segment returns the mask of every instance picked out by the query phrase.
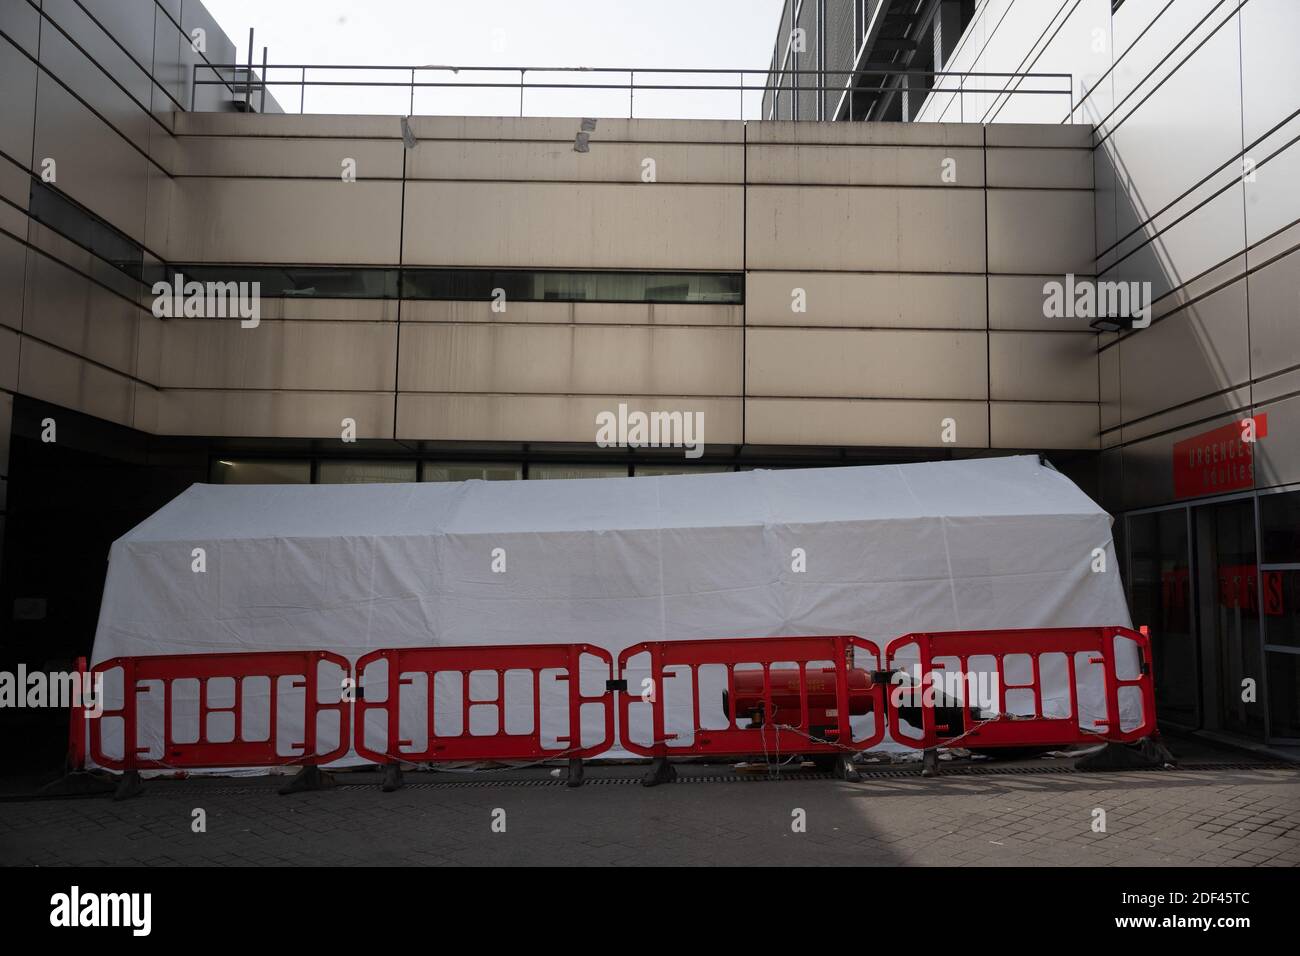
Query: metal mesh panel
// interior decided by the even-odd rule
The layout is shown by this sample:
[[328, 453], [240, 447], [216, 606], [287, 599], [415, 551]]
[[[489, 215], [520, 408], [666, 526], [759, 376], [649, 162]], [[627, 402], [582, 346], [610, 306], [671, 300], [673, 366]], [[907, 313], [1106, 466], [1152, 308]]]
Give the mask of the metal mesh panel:
[[[818, 70], [818, 35], [817, 0], [803, 0], [799, 13], [797, 26], [805, 31], [804, 51], [795, 58], [796, 68], [801, 71]], [[797, 118], [801, 120], [817, 119], [817, 107], [819, 78], [817, 74], [804, 74], [797, 77], [799, 91], [797, 99], [798, 105]]]
[[[855, 50], [853, 32], [853, 7], [857, 0], [826, 0], [825, 7], [824, 41], [825, 70], [852, 70]], [[830, 88], [825, 95], [825, 118], [835, 119], [835, 110], [848, 77], [843, 75], [825, 74], [824, 82]]]

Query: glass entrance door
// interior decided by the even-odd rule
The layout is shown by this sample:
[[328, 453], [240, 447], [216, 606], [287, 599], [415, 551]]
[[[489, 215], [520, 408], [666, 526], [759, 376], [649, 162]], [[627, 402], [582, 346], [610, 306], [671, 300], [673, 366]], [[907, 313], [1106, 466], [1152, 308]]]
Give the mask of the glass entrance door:
[[1154, 662], [1153, 677], [1158, 716], [1161, 722], [1189, 729], [1200, 727], [1197, 639], [1194, 622], [1188, 510], [1181, 507], [1129, 516], [1126, 524], [1130, 559], [1130, 604], [1134, 625], [1150, 626]]
[[1196, 539], [1197, 595], [1204, 727], [1264, 740], [1265, 733], [1263, 660], [1259, 608], [1259, 588], [1253, 498], [1243, 498], [1196, 507], [1193, 512]]

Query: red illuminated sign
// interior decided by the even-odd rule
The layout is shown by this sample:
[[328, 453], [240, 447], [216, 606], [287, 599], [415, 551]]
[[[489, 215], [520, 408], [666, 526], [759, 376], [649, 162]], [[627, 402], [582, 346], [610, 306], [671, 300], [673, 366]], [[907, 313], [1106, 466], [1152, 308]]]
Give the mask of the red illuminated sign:
[[[1173, 448], [1174, 493], [1176, 498], [1185, 498], [1253, 488], [1254, 481], [1253, 443], [1244, 441], [1242, 437], [1246, 420], [1229, 423], [1204, 433], [1176, 442]], [[1260, 414], [1253, 419], [1256, 440], [1267, 435], [1267, 414]]]

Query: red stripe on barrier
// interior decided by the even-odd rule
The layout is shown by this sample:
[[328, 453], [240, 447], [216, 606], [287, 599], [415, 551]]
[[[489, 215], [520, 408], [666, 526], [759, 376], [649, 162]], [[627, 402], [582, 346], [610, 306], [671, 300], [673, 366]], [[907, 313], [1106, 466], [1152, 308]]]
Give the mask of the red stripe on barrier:
[[[114, 770], [169, 769], [252, 766], [324, 765], [347, 752], [351, 733], [351, 707], [345, 692], [351, 669], [346, 657], [324, 651], [228, 653], [115, 658], [96, 665], [91, 674], [106, 676], [115, 669], [122, 672], [123, 705], [115, 710], [105, 707], [100, 717], [89, 720], [89, 749], [96, 763]], [[278, 737], [280, 679], [301, 677], [287, 689], [304, 691], [301, 713], [303, 740], [284, 743], [294, 753], [283, 753]], [[148, 683], [157, 681], [162, 687], [162, 753], [152, 758], [140, 737], [139, 698], [154, 691]], [[255, 678], [267, 678], [270, 696], [266, 738], [250, 739], [246, 736], [244, 683]], [[195, 680], [198, 684], [196, 741], [177, 741], [175, 707], [180, 701], [174, 686], [178, 680]], [[326, 711], [338, 712], [338, 745], [325, 752], [317, 753], [318, 718]], [[338, 703], [319, 703], [320, 669], [325, 663], [339, 668], [344, 683], [338, 688]], [[229, 706], [212, 706], [208, 683], [222, 678], [234, 681], [233, 703]], [[104, 720], [121, 720], [122, 756], [110, 756], [104, 749]], [[230, 740], [213, 740], [209, 731], [209, 716], [231, 713], [234, 730]]]
[[[628, 751], [650, 757], [718, 755], [752, 755], [780, 750], [787, 753], [832, 754], [868, 749], [882, 741], [885, 729], [883, 688], [870, 679], [880, 662], [880, 650], [873, 642], [853, 636], [751, 638], [646, 642], [628, 647], [618, 656], [619, 675], [627, 681], [630, 660], [645, 653], [650, 659], [648, 692], [638, 697], [638, 688], [631, 685], [619, 700], [620, 741]], [[701, 726], [700, 667], [720, 664], [725, 670], [727, 688], [717, 714], [727, 725], [713, 728]], [[668, 683], [684, 676], [674, 668], [685, 668], [689, 675], [691, 740], [682, 742], [668, 730]], [[648, 743], [632, 738], [630, 707], [638, 705], [649, 706], [652, 738]], [[851, 720], [854, 712], [875, 714], [873, 734], [854, 741]]]
[[86, 718], [84, 693], [86, 686], [87, 661], [85, 657], [77, 657], [75, 664], [75, 672], [77, 676], [77, 687], [70, 709], [69, 736], [65, 770], [69, 772], [85, 769], [87, 742]]
[[[1152, 734], [1156, 729], [1150, 641], [1147, 635], [1122, 627], [997, 630], [908, 634], [892, 640], [886, 648], [886, 659], [891, 670], [899, 665], [900, 650], [915, 645], [919, 675], [913, 675], [915, 696], [899, 683], [891, 687], [889, 713], [891, 734], [898, 742], [924, 750], [961, 743], [966, 748], [1056, 746], [1104, 741], [1131, 742]], [[1064, 655], [1069, 714], [1052, 716], [1044, 712], [1042, 657], [1049, 654]], [[1086, 665], [1101, 665], [1101, 696], [1105, 714], [1092, 727], [1084, 726], [1078, 659], [1078, 654], [1090, 655]], [[1120, 690], [1131, 686], [1138, 689], [1142, 716], [1136, 725], [1126, 729], [1121, 725]], [[1117, 666], [1116, 638], [1134, 643], [1139, 671], [1137, 678], [1120, 678]], [[970, 704], [972, 684], [979, 684], [982, 674], [996, 675], [997, 700], [978, 703], [994, 705], [990, 713]], [[1006, 677], [1006, 657], [1019, 654], [1030, 658], [1030, 682], [1013, 684]], [[1034, 713], [1019, 716], [1008, 712], [1007, 697], [1009, 690], [1031, 693]], [[922, 725], [920, 738], [903, 732], [903, 712], [919, 715]], [[944, 658], [958, 660], [958, 680], [943, 681]], [[995, 667], [970, 670], [971, 659], [992, 657]]]
[[[378, 763], [474, 760], [535, 760], [591, 757], [607, 751], [615, 740], [613, 695], [606, 682], [612, 678], [613, 657], [607, 650], [587, 644], [505, 645], [379, 649], [358, 659], [356, 667], [360, 692], [357, 698], [354, 745], [357, 753]], [[528, 731], [506, 731], [506, 673], [512, 671], [530, 672], [532, 721]], [[564, 701], [567, 717], [564, 731], [549, 740], [543, 737], [542, 676], [545, 671], [560, 671], [553, 678], [567, 683]], [[413, 686], [416, 674], [424, 675], [424, 693], [408, 705], [408, 713], [423, 712], [423, 746], [402, 737], [401, 688]], [[438, 733], [439, 695], [450, 693], [448, 685], [438, 691], [439, 675], [449, 675], [458, 692], [451, 695], [460, 713], [457, 733]], [[603, 740], [585, 747], [582, 743], [582, 707], [593, 703], [603, 708]], [[582, 658], [594, 658], [602, 670], [600, 695], [583, 695], [581, 685]], [[386, 696], [379, 702], [366, 699], [366, 693], [374, 684], [366, 681], [366, 671], [381, 661], [387, 663]], [[476, 672], [492, 673], [497, 678], [494, 698], [473, 699], [470, 677]], [[476, 706], [496, 710], [496, 730], [492, 733], [472, 733], [471, 711]], [[384, 712], [383, 743], [378, 748], [368, 745], [368, 712]]]

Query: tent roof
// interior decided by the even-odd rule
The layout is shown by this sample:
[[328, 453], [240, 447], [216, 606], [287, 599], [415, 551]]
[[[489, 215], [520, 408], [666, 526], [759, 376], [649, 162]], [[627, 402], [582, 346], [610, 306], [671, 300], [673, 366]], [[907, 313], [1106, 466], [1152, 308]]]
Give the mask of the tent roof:
[[386, 536], [726, 527], [772, 524], [790, 525], [917, 518], [1046, 515], [1098, 516], [1105, 513], [1071, 481], [1032, 455], [924, 463], [652, 477], [570, 480], [328, 485], [194, 485], [124, 536], [122, 542]]

